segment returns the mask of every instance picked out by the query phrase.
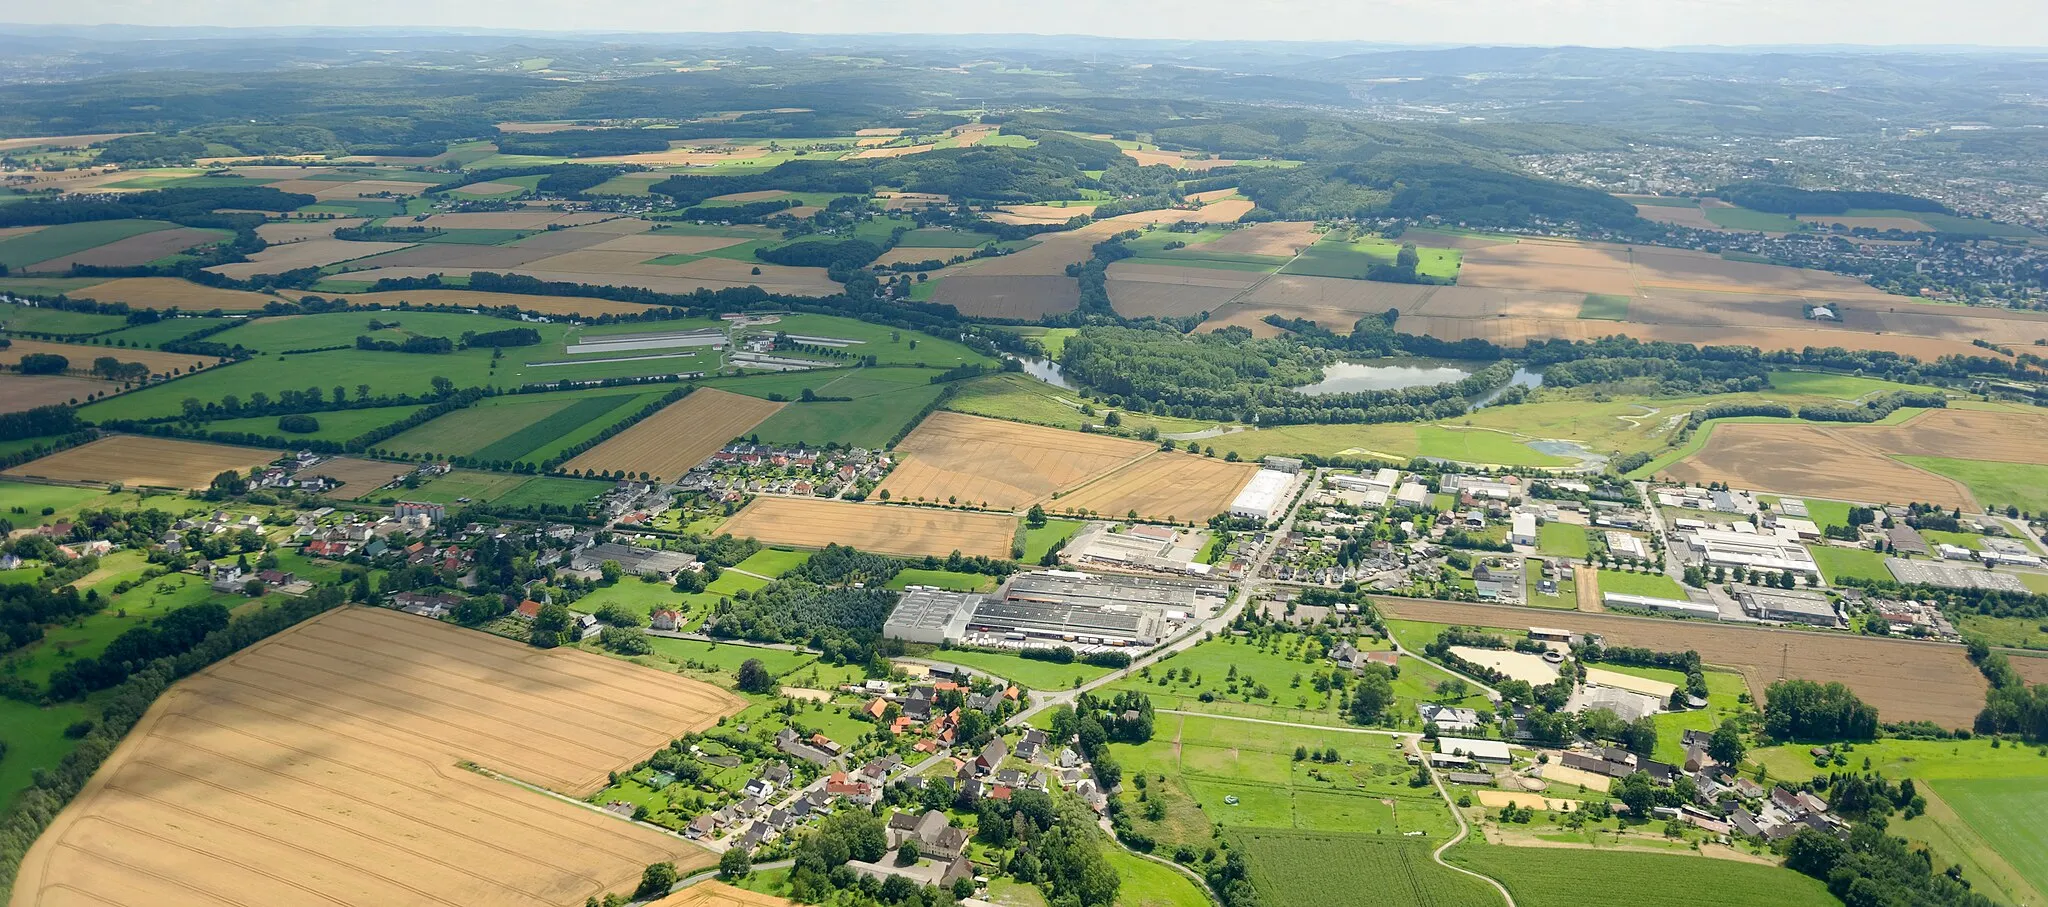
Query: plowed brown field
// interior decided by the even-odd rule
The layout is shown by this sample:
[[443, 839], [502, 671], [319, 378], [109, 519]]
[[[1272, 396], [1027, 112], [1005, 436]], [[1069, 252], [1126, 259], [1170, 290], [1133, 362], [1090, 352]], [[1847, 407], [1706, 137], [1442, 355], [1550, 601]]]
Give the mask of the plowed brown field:
[[783, 407], [781, 403], [709, 388], [698, 388], [687, 396], [563, 464], [567, 470], [644, 472], [668, 479], [679, 477], [735, 438], [744, 435]]
[[0, 413], [23, 411], [41, 406], [85, 401], [89, 394], [111, 393], [119, 389], [117, 384], [97, 379], [67, 376], [41, 375], [22, 375], [14, 373], [0, 374]]
[[1175, 521], [1200, 522], [1226, 510], [1257, 470], [1256, 464], [1231, 462], [1188, 454], [1157, 451], [1147, 457], [1047, 503], [1047, 509], [1063, 512], [1085, 511], [1119, 518], [1134, 510], [1140, 517]]
[[54, 454], [5, 471], [4, 475], [23, 476], [58, 481], [191, 489], [206, 487], [218, 473], [231, 470], [242, 472], [270, 462], [280, 455], [273, 451], [173, 439], [118, 434]]
[[1945, 727], [1968, 727], [1983, 704], [1985, 681], [1968, 662], [1961, 646], [1837, 634], [1773, 630], [1701, 622], [1576, 613], [1567, 616], [1539, 609], [1413, 599], [1374, 597], [1382, 613], [1396, 618], [1465, 625], [1522, 628], [1538, 624], [1600, 634], [1612, 643], [1664, 651], [1697, 650], [1707, 664], [1739, 670], [1759, 701], [1768, 685], [1783, 677], [1842, 682], [1879, 710], [1884, 721], [1927, 720]]
[[180, 905], [462, 905], [466, 907], [562, 907], [608, 891], [630, 889], [647, 863], [674, 860], [685, 872], [714, 862], [713, 854], [680, 840], [462, 768], [464, 762], [557, 790], [585, 794], [667, 741], [712, 724], [744, 703], [709, 685], [572, 650], [540, 651], [508, 640], [379, 609], [348, 608], [315, 617], [183, 681], [162, 696], [30, 851], [14, 888], [13, 907], [85, 904]]
[[964, 503], [1009, 510], [1074, 487], [1154, 451], [1153, 444], [947, 412], [933, 413], [895, 449], [902, 461], [882, 485], [898, 501], [946, 501], [955, 498]]
[[411, 471], [412, 467], [391, 462], [343, 457], [333, 457], [303, 471], [306, 476], [324, 476], [343, 483], [341, 498], [358, 498]]
[[958, 549], [962, 554], [1009, 558], [1018, 520], [1010, 515], [917, 507], [848, 503], [823, 500], [759, 496], [718, 531], [741, 538], [752, 537], [765, 543], [817, 548], [837, 543], [884, 554], [945, 556]]
[[1249, 226], [1226, 234], [1218, 239], [1199, 245], [1198, 250], [1223, 253], [1292, 256], [1321, 238], [1311, 222], [1269, 222]]
[[1895, 454], [2048, 465], [2048, 419], [2047, 415], [1943, 409], [1926, 411], [1902, 424], [1844, 427], [1838, 432], [1891, 454]]

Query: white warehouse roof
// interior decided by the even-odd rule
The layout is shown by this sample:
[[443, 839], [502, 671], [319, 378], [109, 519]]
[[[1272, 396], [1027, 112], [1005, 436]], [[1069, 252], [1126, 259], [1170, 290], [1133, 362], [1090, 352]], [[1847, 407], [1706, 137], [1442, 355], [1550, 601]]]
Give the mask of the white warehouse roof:
[[1230, 506], [1230, 515], [1266, 520], [1272, 519], [1280, 510], [1283, 498], [1292, 483], [1293, 475], [1282, 471], [1261, 468], [1239, 493]]

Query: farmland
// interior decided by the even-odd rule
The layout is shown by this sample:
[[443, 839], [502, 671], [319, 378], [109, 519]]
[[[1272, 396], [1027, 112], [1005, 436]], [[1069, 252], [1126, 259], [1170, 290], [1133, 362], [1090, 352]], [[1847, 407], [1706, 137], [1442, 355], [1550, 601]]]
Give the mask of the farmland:
[[563, 467], [585, 473], [619, 471], [677, 478], [737, 437], [743, 436], [782, 407], [778, 404], [711, 388], [701, 388], [565, 463]]
[[[943, 388], [930, 382], [931, 372], [917, 368], [862, 368], [710, 379], [704, 385], [764, 399], [773, 394], [791, 401], [752, 430], [766, 443], [822, 446], [829, 443], [879, 449], [901, 434], [909, 422], [935, 400]], [[820, 399], [806, 402], [800, 398], [804, 389], [811, 389]]]
[[339, 497], [358, 498], [412, 471], [411, 465], [385, 461], [333, 456], [304, 471], [307, 476], [323, 476], [344, 483]]
[[1466, 842], [1447, 854], [1452, 862], [1502, 881], [1518, 903], [1536, 907], [1688, 907], [1699, 903], [1702, 891], [1732, 903], [1766, 903], [1796, 907], [1831, 907], [1839, 903], [1818, 880], [1775, 866], [1697, 856], [1563, 848], [1509, 847]]
[[955, 501], [1008, 511], [1077, 486], [1152, 452], [1151, 444], [943, 412], [930, 416], [897, 447], [901, 462], [882, 487], [898, 501]]
[[759, 497], [721, 527], [719, 532], [741, 538], [753, 537], [765, 543], [811, 548], [837, 543], [885, 554], [944, 556], [956, 550], [964, 554], [1006, 558], [1010, 556], [1017, 519], [1003, 515], [942, 510], [934, 508], [845, 503], [808, 499]]
[[279, 427], [279, 416], [266, 416], [216, 420], [206, 423], [206, 429], [211, 432], [249, 433], [283, 438], [346, 442], [373, 430], [405, 419], [423, 407], [416, 405], [359, 408], [315, 413], [318, 429], [309, 433], [288, 433]]
[[1502, 902], [1498, 894], [1482, 881], [1435, 864], [1429, 857], [1435, 842], [1407, 840], [1382, 840], [1366, 835], [1335, 833], [1307, 833], [1260, 830], [1234, 833], [1230, 838], [1245, 855], [1260, 896], [1285, 904], [1345, 903], [1365, 907], [1405, 907], [1410, 904], [1437, 907], [1495, 907]]
[[1832, 498], [1873, 502], [1922, 501], [1975, 509], [1977, 504], [1965, 484], [1906, 465], [1859, 441], [1863, 434], [1805, 424], [1759, 424], [1738, 423], [1718, 425], [1700, 452], [1658, 471], [1680, 482], [1726, 481], [1740, 488], [1805, 493]]
[[192, 489], [204, 487], [222, 471], [243, 472], [277, 458], [276, 452], [247, 448], [161, 438], [123, 435], [104, 438], [39, 459], [8, 471], [4, 474], [60, 481]]
[[[1967, 663], [1960, 648], [1880, 638], [1769, 631], [1699, 622], [1580, 613], [1571, 617], [1574, 629], [1600, 633], [1612, 643], [1669, 651], [1688, 649], [1699, 651], [1705, 663], [1739, 672], [1754, 695], [1782, 676], [1845, 683], [1889, 721], [1928, 720], [1944, 726], [1961, 726], [1982, 707], [1985, 685], [1980, 675]], [[1383, 612], [1395, 618], [1480, 626], [1528, 624], [1530, 612], [1518, 608], [1386, 597], [1375, 600]], [[1789, 667], [1788, 675], [1780, 675], [1780, 664]]]
[[[486, 904], [558, 902], [628, 884], [646, 862], [669, 859], [704, 866], [709, 854], [455, 767], [460, 759], [568, 793], [595, 789], [607, 773], [681, 733], [705, 727], [740, 704], [714, 687], [573, 652], [537, 652], [514, 643], [388, 612], [347, 609], [315, 618], [203, 671], [165, 695], [31, 852], [15, 889], [32, 897], [65, 887], [107, 897], [158, 902], [188, 888], [209, 892], [217, 902], [259, 904], [285, 896], [275, 875], [251, 870], [236, 855], [263, 854], [266, 869], [340, 864], [341, 874], [294, 873], [332, 904], [379, 904], [423, 898]], [[632, 713], [612, 713], [596, 704], [621, 695], [641, 703]], [[438, 845], [429, 851], [401, 845], [392, 839], [432, 834]], [[538, 838], [558, 842], [542, 855], [512, 843]], [[325, 821], [306, 822], [302, 809], [321, 811]], [[151, 866], [145, 875], [115, 869]], [[507, 696], [514, 685], [535, 695]]]
[[453, 470], [445, 475], [428, 480], [416, 488], [389, 491], [377, 496], [379, 502], [399, 499], [444, 504], [453, 507], [471, 500], [513, 509], [542, 506], [573, 508], [591, 500], [613, 486], [610, 482], [586, 479], [494, 473], [468, 470]]
[[1154, 452], [1048, 502], [1047, 510], [1068, 513], [1089, 513], [1119, 516], [1134, 512], [1139, 517], [1172, 521], [1199, 522], [1224, 511], [1257, 470], [1255, 463], [1234, 463], [1187, 454]]
[[[96, 221], [46, 226], [29, 233], [10, 236], [0, 240], [0, 264], [12, 270], [26, 270], [42, 262], [55, 260], [133, 237], [160, 231], [177, 229], [175, 225], [162, 221], [128, 219]], [[68, 269], [67, 265], [49, 268], [60, 273]]]

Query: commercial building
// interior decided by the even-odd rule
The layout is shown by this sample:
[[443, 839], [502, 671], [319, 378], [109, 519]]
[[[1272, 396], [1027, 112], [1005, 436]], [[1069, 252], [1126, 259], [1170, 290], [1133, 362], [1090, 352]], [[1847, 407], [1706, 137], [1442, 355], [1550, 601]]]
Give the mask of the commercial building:
[[1735, 596], [1745, 613], [1762, 620], [1792, 622], [1833, 628], [1838, 625], [1838, 616], [1833, 604], [1825, 596], [1816, 593], [1762, 588], [1743, 588], [1736, 591]]
[[1294, 474], [1271, 469], [1260, 469], [1239, 493], [1230, 506], [1229, 513], [1232, 517], [1269, 522], [1282, 512], [1287, 494], [1293, 483]]
[[1609, 552], [1618, 557], [1628, 557], [1643, 559], [1648, 557], [1648, 550], [1641, 538], [1624, 532], [1614, 531], [1606, 531], [1604, 536]]
[[1191, 620], [1195, 613], [1196, 589], [1191, 585], [1131, 577], [1109, 577], [1062, 571], [1048, 571], [1014, 576], [997, 596], [984, 599], [973, 610], [967, 631], [1019, 641], [1041, 641], [1104, 645], [1153, 645], [1163, 637], [1169, 613]]
[[1117, 523], [1095, 522], [1087, 525], [1061, 549], [1061, 559], [1075, 565], [1122, 569], [1140, 569], [1201, 576], [1210, 573], [1211, 565], [1194, 562], [1208, 541], [1208, 532], [1195, 530], [1181, 531], [1171, 527], [1141, 524], [1122, 527]]
[[1687, 600], [1662, 598], [1621, 593], [1605, 592], [1603, 596], [1603, 603], [1609, 608], [1627, 608], [1681, 616], [1708, 619], [1719, 619], [1719, 610], [1711, 605], [1702, 605]]
[[696, 562], [695, 556], [685, 553], [644, 548], [613, 542], [607, 542], [582, 549], [572, 557], [571, 569], [582, 571], [599, 569], [605, 561], [617, 562], [626, 573], [655, 577], [672, 581], [678, 573]]
[[1511, 747], [1507, 742], [1492, 740], [1451, 737], [1439, 737], [1437, 741], [1439, 753], [1462, 754], [1476, 761], [1504, 764], [1511, 762]]
[[1534, 546], [1538, 544], [1537, 514], [1526, 512], [1517, 512], [1512, 516], [1509, 542], [1513, 545], [1526, 546]]
[[1741, 568], [1774, 572], [1790, 571], [1795, 574], [1819, 577], [1819, 569], [1810, 553], [1796, 541], [1749, 532], [1709, 529], [1695, 529], [1685, 534], [1684, 539], [1699, 555], [1702, 562], [1709, 567]]
[[1417, 482], [1411, 481], [1401, 485], [1395, 495], [1395, 500], [1398, 505], [1412, 509], [1420, 509], [1427, 505], [1429, 498], [1429, 493], [1426, 486]]

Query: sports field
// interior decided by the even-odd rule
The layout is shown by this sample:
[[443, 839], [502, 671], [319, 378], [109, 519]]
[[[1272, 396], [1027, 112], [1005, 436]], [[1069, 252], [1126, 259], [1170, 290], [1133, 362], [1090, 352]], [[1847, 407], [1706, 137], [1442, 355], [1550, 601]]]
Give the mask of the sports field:
[[1258, 468], [1254, 463], [1235, 463], [1191, 454], [1157, 451], [1045, 503], [1049, 511], [1098, 514], [1119, 517], [1132, 513], [1143, 518], [1172, 521], [1201, 522], [1227, 509]]
[[1156, 448], [1147, 443], [947, 412], [933, 413], [896, 448], [901, 462], [882, 485], [895, 500], [957, 502], [999, 509], [1013, 509], [1074, 487], [1143, 456]]
[[758, 497], [718, 530], [738, 538], [755, 538], [765, 543], [821, 549], [832, 542], [884, 554], [945, 556], [956, 550], [963, 554], [1009, 558], [1017, 522], [1012, 516], [917, 507], [849, 503], [797, 498]]
[[737, 437], [744, 436], [781, 408], [781, 404], [711, 388], [696, 388], [692, 393], [563, 464], [565, 470], [640, 473], [673, 479], [680, 476]]
[[673, 860], [686, 870], [714, 862], [708, 850], [463, 769], [464, 762], [573, 795], [598, 789], [608, 776], [676, 737], [711, 725], [743, 703], [713, 686], [568, 649], [542, 651], [496, 637], [382, 610], [349, 608], [318, 616], [183, 681], [161, 698], [27, 855], [15, 888], [14, 904], [92, 903], [266, 905], [282, 903], [560, 905], [631, 886], [647, 863]]
[[191, 489], [206, 487], [215, 476], [224, 471], [242, 472], [270, 462], [280, 455], [273, 451], [173, 439], [118, 434], [53, 454], [8, 470], [5, 474], [59, 481]]

